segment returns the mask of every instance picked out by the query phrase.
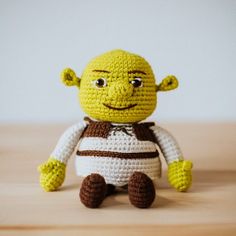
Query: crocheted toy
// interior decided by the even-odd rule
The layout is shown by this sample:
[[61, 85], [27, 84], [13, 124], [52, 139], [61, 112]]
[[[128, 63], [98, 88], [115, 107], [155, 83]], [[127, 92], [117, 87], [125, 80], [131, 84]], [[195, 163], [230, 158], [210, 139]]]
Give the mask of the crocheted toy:
[[88, 64], [80, 78], [77, 77], [74, 71], [68, 68], [63, 71], [61, 77], [63, 83], [68, 86], [78, 86], [80, 105], [89, 117], [71, 127], [63, 134], [47, 162], [39, 166], [40, 178], [40, 184], [45, 191], [54, 191], [61, 186], [65, 178], [66, 164], [76, 147], [76, 166], [77, 174], [84, 177], [80, 190], [80, 200], [86, 207], [95, 208], [99, 206], [107, 196], [113, 193], [118, 186], [127, 190], [131, 204], [139, 208], [147, 208], [153, 203], [156, 194], [154, 183], [161, 175], [161, 165], [158, 148], [162, 153], [168, 165], [168, 179], [170, 184], [179, 191], [184, 192], [190, 187], [192, 179], [191, 174], [192, 162], [184, 160], [180, 149], [177, 143], [170, 133], [164, 129], [151, 122], [141, 122], [153, 113], [157, 103], [156, 93], [160, 91], [168, 91], [178, 87], [178, 82], [175, 76], [167, 76], [159, 85], [155, 85], [155, 79], [151, 67], [145, 59], [140, 56], [121, 50], [113, 50], [95, 58]]

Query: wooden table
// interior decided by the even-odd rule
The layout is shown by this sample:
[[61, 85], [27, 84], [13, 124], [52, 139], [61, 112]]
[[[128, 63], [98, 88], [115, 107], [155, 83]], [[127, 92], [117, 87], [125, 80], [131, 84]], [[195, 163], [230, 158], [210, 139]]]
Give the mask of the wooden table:
[[66, 180], [60, 191], [48, 193], [42, 191], [38, 183], [37, 165], [46, 160], [60, 135], [68, 125], [0, 125], [0, 132], [0, 235], [79, 235], [125, 235], [172, 235], [177, 236], [190, 235], [236, 235], [236, 153], [236, 124], [186, 124], [163, 124], [162, 126], [168, 128], [178, 140], [187, 160], [190, 159], [194, 161], [193, 186], [188, 193], [180, 193], [169, 187], [166, 181], [165, 172], [157, 190], [157, 198], [151, 209], [137, 209], [130, 205], [127, 194], [121, 193], [110, 197], [106, 199], [100, 209], [87, 209], [80, 202], [78, 197], [81, 180], [75, 174], [73, 156], [68, 166]]

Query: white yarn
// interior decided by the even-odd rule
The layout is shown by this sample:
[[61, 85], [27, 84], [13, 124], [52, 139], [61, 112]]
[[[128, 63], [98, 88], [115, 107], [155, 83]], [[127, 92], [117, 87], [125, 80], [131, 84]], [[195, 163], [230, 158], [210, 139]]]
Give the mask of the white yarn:
[[177, 142], [173, 136], [166, 130], [160, 127], [155, 125], [155, 126], [150, 127], [153, 131], [157, 139], [159, 146], [164, 157], [167, 163], [169, 164], [174, 161], [182, 160], [183, 156], [183, 155], [179, 146]]
[[66, 164], [68, 160], [72, 154], [79, 141], [81, 135], [86, 126], [86, 124], [85, 122], [81, 122], [72, 126], [66, 130], [60, 138], [54, 150], [51, 154], [51, 157], [60, 161]]
[[107, 184], [112, 184], [116, 186], [123, 186], [127, 184], [130, 176], [136, 171], [139, 171], [146, 174], [154, 181], [161, 177], [161, 163], [159, 158], [137, 159], [124, 159], [107, 157], [81, 156], [77, 156], [75, 163], [77, 175], [85, 177], [92, 173], [98, 173], [104, 177]]

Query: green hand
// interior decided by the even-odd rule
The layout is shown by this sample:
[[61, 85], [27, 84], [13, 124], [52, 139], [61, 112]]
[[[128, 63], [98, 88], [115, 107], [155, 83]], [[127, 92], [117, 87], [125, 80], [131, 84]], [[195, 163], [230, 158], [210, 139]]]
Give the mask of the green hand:
[[168, 180], [171, 186], [175, 188], [178, 191], [183, 192], [185, 191], [191, 186], [192, 182], [192, 176], [191, 172], [192, 166], [193, 166], [191, 161], [175, 161], [168, 165]]
[[43, 189], [48, 192], [50, 191], [54, 191], [60, 187], [64, 181], [65, 177], [65, 175], [66, 165], [63, 163], [59, 161], [52, 158], [51, 157], [48, 161], [42, 164], [38, 167], [38, 171], [40, 172], [40, 184]]

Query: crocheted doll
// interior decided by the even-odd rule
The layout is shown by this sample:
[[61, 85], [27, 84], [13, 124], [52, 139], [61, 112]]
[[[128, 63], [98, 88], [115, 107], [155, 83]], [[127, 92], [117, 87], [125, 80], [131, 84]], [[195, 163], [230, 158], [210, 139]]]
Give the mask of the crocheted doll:
[[168, 165], [168, 179], [170, 184], [179, 191], [185, 191], [190, 187], [192, 179], [191, 174], [192, 162], [184, 160], [178, 144], [168, 131], [151, 122], [141, 122], [150, 116], [156, 107], [157, 99], [156, 93], [160, 91], [166, 91], [174, 89], [178, 86], [178, 80], [173, 76], [167, 76], [159, 85], [155, 85], [155, 80], [153, 72], [148, 62], [140, 56], [121, 50], [113, 50], [95, 58], [87, 65], [80, 79], [72, 69], [65, 69], [62, 73], [61, 78], [63, 83], [68, 86], [78, 86], [80, 105], [89, 117], [67, 129], [58, 142], [48, 161], [39, 166], [40, 176], [40, 184], [45, 191], [54, 191], [61, 186], [65, 178], [66, 164], [76, 147], [76, 166], [77, 174], [84, 177], [80, 190], [80, 200], [86, 207], [93, 208], [99, 207], [105, 197], [113, 193], [117, 187], [126, 188], [128, 193], [131, 204], [139, 208], [147, 208], [153, 203], [156, 194], [154, 183], [161, 175], [161, 165], [158, 148], [162, 153]]

